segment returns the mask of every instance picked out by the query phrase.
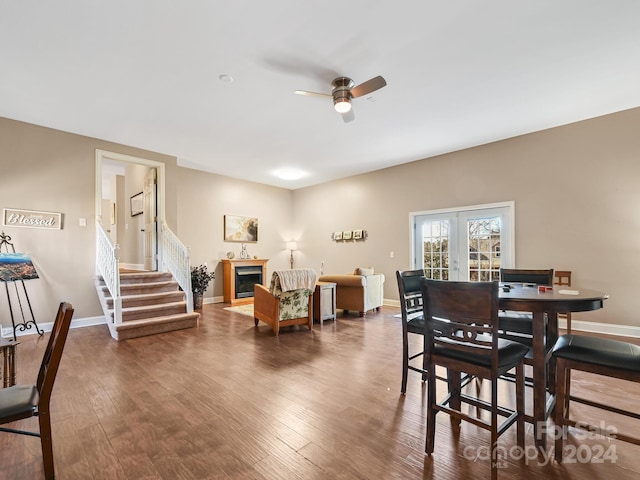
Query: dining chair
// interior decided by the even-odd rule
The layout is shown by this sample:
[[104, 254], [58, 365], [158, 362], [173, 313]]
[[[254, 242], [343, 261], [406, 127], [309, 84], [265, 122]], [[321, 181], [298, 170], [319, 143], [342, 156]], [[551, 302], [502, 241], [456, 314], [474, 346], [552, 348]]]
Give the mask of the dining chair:
[[[418, 270], [396, 271], [396, 275], [398, 286], [401, 311], [403, 355], [401, 393], [405, 395], [409, 370], [416, 371], [422, 375], [422, 380], [426, 382], [427, 376], [427, 371], [425, 367], [426, 357], [423, 355], [424, 351], [424, 337], [425, 327], [423, 313], [423, 306], [421, 285], [420, 281], [425, 275], [424, 269], [416, 269]], [[423, 347], [420, 351], [410, 353], [409, 344], [409, 334], [421, 335]], [[411, 361], [422, 356], [422, 366], [418, 367], [411, 364]]]
[[[571, 287], [571, 281], [572, 271], [565, 271], [555, 270], [555, 276], [554, 285], [561, 286], [566, 286]], [[566, 333], [571, 333], [571, 312], [563, 313], [557, 315], [559, 319], [563, 318], [566, 322]]]
[[[530, 312], [526, 312], [504, 311], [499, 314], [499, 320], [500, 330], [505, 338], [507, 338], [518, 341], [525, 341], [530, 340], [533, 330], [532, 324], [533, 316]], [[500, 281], [505, 284], [528, 284], [536, 286], [543, 285], [549, 286], [553, 285], [554, 269], [542, 269], [538, 270], [528, 269], [512, 269], [500, 268]]]
[[54, 383], [64, 348], [74, 309], [70, 303], [62, 302], [59, 306], [49, 339], [42, 360], [35, 385], [16, 385], [0, 390], [0, 426], [5, 424], [32, 417], [37, 416], [39, 421], [39, 433], [4, 427], [0, 427], [0, 431], [17, 434], [40, 437], [45, 477], [46, 480], [55, 479], [51, 430], [50, 401]]
[[555, 458], [558, 463], [562, 462], [564, 450], [564, 440], [569, 426], [607, 437], [614, 437], [619, 440], [640, 446], [640, 438], [619, 431], [624, 422], [608, 425], [604, 421], [598, 426], [572, 419], [570, 415], [570, 401], [576, 402], [631, 418], [640, 419], [640, 412], [618, 408], [611, 405], [609, 396], [600, 401], [575, 396], [571, 395], [571, 370], [577, 370], [633, 382], [640, 383], [640, 346], [626, 342], [591, 336], [568, 334], [559, 337], [552, 351], [552, 357], [556, 364], [556, 404], [554, 418], [555, 425], [560, 431], [555, 432]]
[[[424, 303], [423, 307], [426, 330], [426, 366], [428, 373], [426, 453], [430, 455], [434, 451], [436, 416], [437, 412], [445, 412], [459, 423], [462, 419], [491, 432], [491, 479], [496, 480], [498, 467], [498, 437], [516, 422], [517, 429], [517, 445], [524, 449], [524, 357], [528, 350], [526, 346], [517, 342], [498, 338], [498, 282], [472, 282], [442, 281], [423, 279], [421, 285]], [[501, 375], [515, 368], [515, 409], [498, 405], [498, 385]], [[490, 400], [469, 394], [461, 381], [461, 372], [491, 381]], [[456, 374], [449, 376], [449, 391], [442, 401], [437, 401], [435, 366], [441, 366]], [[468, 413], [462, 411], [462, 403], [472, 405]], [[490, 420], [482, 419], [482, 410], [490, 412]], [[499, 423], [499, 416], [507, 418]]]

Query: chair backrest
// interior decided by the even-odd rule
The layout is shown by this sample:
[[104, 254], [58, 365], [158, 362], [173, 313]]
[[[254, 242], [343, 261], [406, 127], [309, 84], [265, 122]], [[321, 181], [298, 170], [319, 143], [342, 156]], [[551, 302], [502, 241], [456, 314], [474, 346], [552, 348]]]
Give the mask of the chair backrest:
[[40, 396], [40, 405], [48, 405], [61, 358], [64, 348], [74, 310], [71, 304], [63, 301], [59, 306], [46, 349], [45, 350], [39, 372], [36, 385]]
[[498, 282], [465, 282], [422, 279], [422, 288], [424, 303], [424, 317], [428, 336], [427, 351], [429, 355], [433, 354], [436, 344], [460, 351], [461, 356], [472, 353], [476, 355], [480, 352], [491, 355], [493, 368], [497, 369], [498, 351]]
[[424, 269], [417, 269], [419, 270], [396, 271], [399, 293], [399, 298], [401, 309], [402, 317], [405, 322], [412, 316], [423, 312], [423, 300], [421, 286], [421, 280], [425, 275]]
[[565, 286], [571, 286], [571, 271], [555, 271], [555, 280], [554, 284], [556, 285]]
[[510, 283], [524, 283], [551, 286], [553, 283], [554, 273], [554, 269], [541, 269], [537, 270], [527, 269], [512, 269], [500, 268], [500, 281]]

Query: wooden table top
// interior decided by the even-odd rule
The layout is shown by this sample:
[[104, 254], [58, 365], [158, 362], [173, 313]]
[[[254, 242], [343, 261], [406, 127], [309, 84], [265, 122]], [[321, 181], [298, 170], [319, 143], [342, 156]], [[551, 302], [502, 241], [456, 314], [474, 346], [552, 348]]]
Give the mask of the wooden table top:
[[553, 286], [551, 290], [540, 292], [537, 286], [524, 286], [520, 284], [504, 284], [512, 286], [508, 292], [503, 290], [503, 284], [501, 284], [499, 295], [500, 308], [516, 310], [570, 312], [587, 311], [602, 308], [602, 303], [609, 297], [604, 292], [576, 287], [558, 286]]

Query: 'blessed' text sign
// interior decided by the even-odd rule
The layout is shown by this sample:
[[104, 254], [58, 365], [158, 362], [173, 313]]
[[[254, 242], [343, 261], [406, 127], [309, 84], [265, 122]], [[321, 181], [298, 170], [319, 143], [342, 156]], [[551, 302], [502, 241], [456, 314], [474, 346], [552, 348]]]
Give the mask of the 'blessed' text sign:
[[62, 214], [60, 213], [36, 211], [12, 209], [3, 209], [3, 226], [9, 226], [35, 228], [52, 229], [61, 229], [61, 220]]

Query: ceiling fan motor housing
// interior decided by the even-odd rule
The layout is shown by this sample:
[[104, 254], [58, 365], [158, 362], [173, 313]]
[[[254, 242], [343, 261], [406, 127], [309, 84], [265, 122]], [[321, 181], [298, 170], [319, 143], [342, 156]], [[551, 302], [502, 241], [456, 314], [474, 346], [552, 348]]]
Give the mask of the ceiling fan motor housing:
[[347, 77], [339, 77], [332, 81], [333, 90], [332, 91], [334, 106], [339, 103], [344, 102], [350, 102], [352, 97], [350, 89], [355, 85], [353, 80]]

